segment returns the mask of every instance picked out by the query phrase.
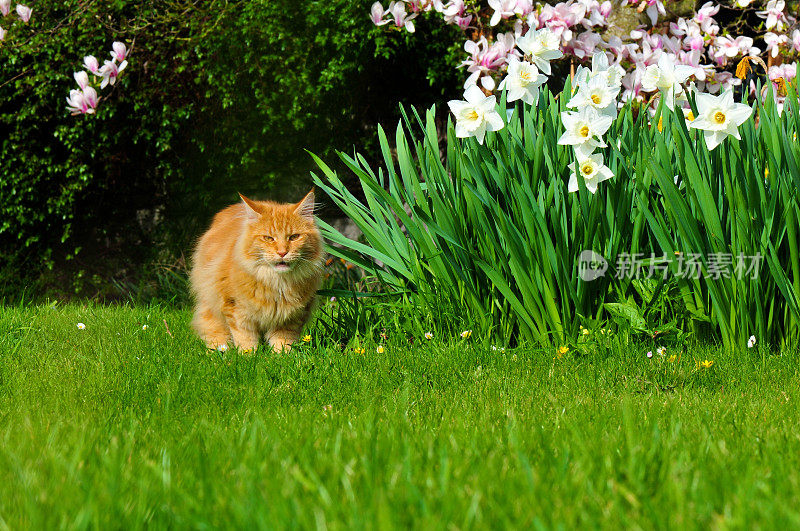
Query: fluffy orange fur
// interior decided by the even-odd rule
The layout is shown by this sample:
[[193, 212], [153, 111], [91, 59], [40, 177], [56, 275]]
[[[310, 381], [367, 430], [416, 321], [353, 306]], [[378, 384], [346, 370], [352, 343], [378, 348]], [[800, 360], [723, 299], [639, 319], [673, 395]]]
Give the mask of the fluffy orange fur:
[[194, 256], [190, 278], [192, 291], [196, 301], [193, 326], [209, 348], [225, 348], [230, 340], [242, 351], [252, 351], [264, 336], [274, 350], [289, 349], [310, 317], [315, 294], [322, 280], [322, 239], [314, 221], [314, 190], [297, 204], [281, 204], [264, 201], [254, 201], [241, 196], [242, 202], [228, 207], [217, 214], [207, 232], [200, 238]]

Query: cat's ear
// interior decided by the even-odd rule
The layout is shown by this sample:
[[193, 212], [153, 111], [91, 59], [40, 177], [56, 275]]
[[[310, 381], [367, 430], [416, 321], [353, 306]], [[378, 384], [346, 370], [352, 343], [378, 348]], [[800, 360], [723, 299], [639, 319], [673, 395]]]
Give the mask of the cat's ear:
[[315, 192], [313, 188], [297, 205], [295, 208], [295, 213], [300, 216], [310, 221], [314, 221], [315, 197]]
[[239, 193], [239, 195], [242, 200], [247, 220], [250, 221], [254, 221], [260, 217], [260, 214], [258, 210], [258, 206], [255, 202], [251, 200]]

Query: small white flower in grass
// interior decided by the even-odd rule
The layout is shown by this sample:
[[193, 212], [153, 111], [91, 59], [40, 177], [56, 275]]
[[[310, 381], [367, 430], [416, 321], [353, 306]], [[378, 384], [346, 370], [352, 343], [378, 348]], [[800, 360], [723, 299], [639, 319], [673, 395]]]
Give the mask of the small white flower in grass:
[[653, 356], [653, 352], [651, 351], [649, 351], [646, 353], [646, 357], [649, 359], [651, 359]]
[[470, 338], [472, 334], [472, 330], [465, 330], [460, 333], [460, 337], [463, 339], [468, 339]]
[[586, 83], [582, 83], [579, 88], [577, 93], [569, 100], [567, 107], [574, 108], [592, 107], [602, 114], [615, 117], [617, 112], [616, 99], [620, 91], [620, 86], [610, 86], [605, 78], [601, 76], [591, 77]]
[[149, 328], [147, 324], [145, 324], [142, 326], [142, 330], [145, 331]]
[[25, 23], [28, 23], [31, 17], [32, 9], [26, 6], [21, 4], [16, 4], [16, 11], [21, 20]]
[[561, 113], [561, 119], [566, 130], [558, 140], [558, 144], [563, 145], [585, 145], [592, 148], [597, 147], [605, 147], [606, 145], [601, 138], [607, 131], [612, 124], [613, 120], [610, 116], [602, 115], [595, 109], [591, 107], [585, 107], [577, 112], [571, 112], [565, 111]]
[[666, 347], [661, 346], [663, 347], [659, 347], [656, 349], [656, 353], [661, 357], [664, 357], [666, 354]]
[[223, 352], [227, 351], [228, 347], [228, 345], [226, 344], [222, 344], [218, 346], [217, 349], [219, 352]]
[[80, 322], [76, 325], [79, 330], [83, 330], [87, 327], [86, 326], [84, 323]]
[[715, 149], [727, 136], [732, 135], [737, 139], [741, 139], [738, 129], [752, 114], [752, 108], [747, 105], [734, 102], [733, 91], [729, 90], [721, 95], [715, 96], [705, 93], [696, 93], [696, 101], [698, 109], [698, 116], [689, 123], [690, 127], [703, 130], [706, 144], [709, 150]]
[[548, 78], [544, 75], [540, 74], [538, 68], [533, 64], [526, 61], [521, 61], [515, 57], [511, 57], [508, 61], [508, 71], [507, 75], [499, 85], [500, 90], [507, 89], [507, 101], [512, 102], [520, 99], [527, 104], [534, 105], [538, 102], [539, 88]]
[[642, 90], [646, 92], [652, 92], [656, 90], [662, 91], [662, 95], [665, 99], [665, 104], [671, 111], [674, 107], [675, 99], [680, 96], [683, 91], [682, 85], [694, 72], [694, 67], [683, 65], [676, 65], [673, 56], [666, 53], [662, 53], [657, 65], [649, 65], [646, 69], [642, 81]]
[[385, 349], [383, 345], [379, 345], [376, 349], [376, 352], [379, 354], [383, 354], [385, 351]]
[[613, 172], [604, 164], [602, 154], [598, 153], [588, 153], [582, 149], [575, 149], [576, 162], [570, 163], [569, 167], [572, 171], [570, 179], [568, 183], [568, 192], [576, 192], [579, 190], [578, 173], [583, 180], [588, 191], [593, 194], [597, 191], [598, 184], [614, 176]]
[[553, 32], [546, 28], [538, 30], [530, 29], [527, 33], [516, 41], [516, 46], [537, 66], [539, 70], [545, 74], [550, 75], [551, 73], [550, 61], [561, 58], [563, 54], [560, 50], [560, 38]]
[[453, 100], [449, 101], [448, 105], [456, 118], [455, 132], [457, 137], [462, 138], [474, 136], [479, 143], [483, 144], [486, 131], [497, 131], [505, 127], [501, 116], [496, 110], [496, 100], [495, 96], [486, 97], [478, 86], [472, 85], [464, 93], [465, 101]]
[[755, 347], [757, 340], [756, 342], [756, 337], [753, 335], [751, 335], [749, 339], [747, 344], [748, 348], [752, 348]]
[[426, 332], [424, 335], [424, 336], [426, 340], [430, 340], [433, 339], [434, 335], [432, 332]]

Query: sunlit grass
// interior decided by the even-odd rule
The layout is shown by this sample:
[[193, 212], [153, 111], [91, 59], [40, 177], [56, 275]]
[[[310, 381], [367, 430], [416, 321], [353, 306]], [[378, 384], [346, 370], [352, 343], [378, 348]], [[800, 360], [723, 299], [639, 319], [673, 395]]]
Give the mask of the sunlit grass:
[[207, 354], [188, 328], [189, 312], [153, 307], [73, 306], [7, 308], [0, 310], [0, 528], [250, 527], [505, 527], [763, 527], [800, 526], [800, 466], [798, 354], [731, 356], [714, 347], [667, 348], [663, 356], [646, 357], [653, 345], [618, 347], [582, 356], [574, 346], [567, 351], [496, 347], [477, 335], [414, 340], [392, 332], [340, 348], [317, 327], [309, 329], [310, 340], [290, 354]]

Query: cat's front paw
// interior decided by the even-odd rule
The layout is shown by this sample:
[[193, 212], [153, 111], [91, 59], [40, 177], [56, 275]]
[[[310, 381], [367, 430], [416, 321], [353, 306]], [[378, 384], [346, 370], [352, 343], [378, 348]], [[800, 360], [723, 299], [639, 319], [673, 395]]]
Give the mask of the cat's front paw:
[[291, 351], [293, 342], [297, 339], [294, 336], [290, 337], [277, 335], [273, 335], [269, 340], [269, 342], [274, 352], [287, 352]]

